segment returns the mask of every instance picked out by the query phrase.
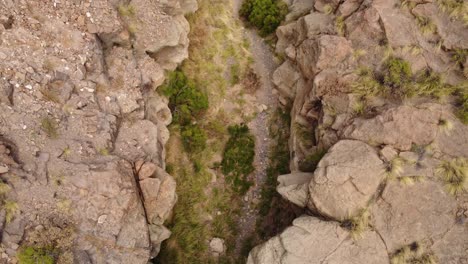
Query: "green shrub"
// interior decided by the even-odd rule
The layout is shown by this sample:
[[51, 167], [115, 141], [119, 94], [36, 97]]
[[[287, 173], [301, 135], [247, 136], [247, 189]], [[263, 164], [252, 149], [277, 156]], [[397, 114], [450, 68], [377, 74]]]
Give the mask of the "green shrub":
[[200, 126], [194, 125], [187, 125], [182, 128], [181, 133], [183, 144], [187, 152], [192, 153], [199, 153], [203, 151], [206, 147], [207, 136], [204, 130], [199, 127]]
[[50, 248], [42, 248], [38, 247], [28, 246], [29, 247], [22, 248], [19, 252], [17, 256], [19, 263], [20, 264], [53, 264], [55, 263], [54, 258], [55, 252]]
[[248, 127], [244, 124], [240, 125], [230, 126], [228, 129], [230, 136], [225, 148], [223, 158], [221, 165], [223, 174], [225, 175], [227, 180], [232, 186], [233, 190], [241, 194], [245, 194], [252, 184], [247, 178], [250, 173], [254, 171], [253, 162], [255, 154], [254, 148], [255, 146], [254, 138], [250, 133]]
[[288, 11], [287, 6], [282, 0], [244, 0], [241, 7], [240, 11], [240, 15], [246, 19], [249, 23], [259, 29], [262, 36], [265, 36], [273, 33], [280, 24], [285, 17]]
[[402, 59], [394, 57], [390, 57], [384, 64], [384, 83], [388, 86], [394, 88], [399, 88], [410, 83], [412, 75], [411, 68], [410, 64]]
[[208, 96], [198, 88], [195, 83], [189, 80], [182, 71], [175, 71], [169, 74], [165, 84], [161, 87], [163, 94], [169, 98], [169, 107], [170, 107], [174, 117], [174, 121], [182, 125], [186, 125], [190, 123], [193, 117], [199, 116], [202, 112], [208, 108]]

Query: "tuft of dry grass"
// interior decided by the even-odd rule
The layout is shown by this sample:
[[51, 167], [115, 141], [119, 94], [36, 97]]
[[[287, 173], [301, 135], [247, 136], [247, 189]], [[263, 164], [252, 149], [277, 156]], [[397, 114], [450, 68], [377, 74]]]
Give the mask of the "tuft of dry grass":
[[366, 207], [366, 209], [361, 209], [357, 215], [352, 217], [350, 217], [343, 222], [342, 226], [350, 231], [350, 233], [353, 239], [357, 239], [361, 238], [364, 232], [369, 228], [371, 215], [369, 211]]
[[467, 180], [468, 176], [468, 163], [467, 159], [460, 157], [461, 158], [456, 158], [449, 161], [442, 161], [437, 168], [435, 172], [440, 178], [444, 181], [446, 190], [449, 194], [453, 195], [457, 195], [462, 193], [466, 191]]

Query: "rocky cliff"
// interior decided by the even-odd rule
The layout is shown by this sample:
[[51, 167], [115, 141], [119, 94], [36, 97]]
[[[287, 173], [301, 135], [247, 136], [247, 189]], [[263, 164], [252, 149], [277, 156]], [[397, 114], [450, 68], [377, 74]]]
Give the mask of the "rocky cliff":
[[286, 199], [308, 210], [308, 214], [296, 219], [291, 227], [251, 251], [248, 264], [269, 263], [468, 263], [468, 179], [468, 126], [464, 124], [459, 107], [467, 97], [467, 59], [468, 31], [466, 27], [467, 2], [449, 1], [418, 1], [376, 0], [312, 1], [290, 0], [289, 5], [290, 13], [285, 24], [278, 28], [276, 51], [286, 59], [273, 76], [282, 104], [291, 105], [291, 174], [280, 176], [277, 190]]
[[149, 0], [40, 1], [32, 0], [6, 0], [0, 2], [0, 165], [2, 207], [0, 214], [1, 248], [0, 263], [15, 263], [18, 256], [41, 255], [45, 251], [55, 256], [59, 263], [143, 263], [158, 253], [160, 243], [171, 234], [163, 225], [176, 201], [175, 182], [165, 171], [165, 157], [164, 146], [170, 135], [166, 127], [172, 120], [166, 99], [159, 96], [155, 89], [164, 82], [165, 70], [172, 70], [187, 57], [189, 25], [183, 15], [197, 9], [196, 0], [153, 1]]

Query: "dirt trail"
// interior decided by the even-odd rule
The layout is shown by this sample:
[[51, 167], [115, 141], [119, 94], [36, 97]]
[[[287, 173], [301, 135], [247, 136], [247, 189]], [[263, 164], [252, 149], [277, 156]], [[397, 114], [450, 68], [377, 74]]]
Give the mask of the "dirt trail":
[[[259, 213], [255, 206], [255, 201], [257, 201], [267, 177], [266, 172], [268, 164], [268, 153], [270, 144], [270, 140], [268, 132], [268, 123], [271, 114], [276, 107], [277, 103], [276, 97], [273, 94], [273, 90], [272, 75], [275, 69], [279, 66], [270, 48], [257, 33], [255, 30], [245, 28], [245, 34], [250, 43], [250, 51], [254, 60], [253, 68], [256, 74], [260, 77], [261, 85], [256, 92], [256, 97], [258, 105], [266, 105], [269, 109], [258, 114], [248, 125], [256, 139], [254, 165], [256, 169], [254, 173], [255, 185], [247, 192], [248, 201], [245, 201], [239, 220], [239, 233], [236, 242], [236, 252], [240, 252], [244, 240], [254, 233], [257, 217]], [[231, 0], [233, 5], [235, 17], [239, 18], [238, 13], [243, 0]]]

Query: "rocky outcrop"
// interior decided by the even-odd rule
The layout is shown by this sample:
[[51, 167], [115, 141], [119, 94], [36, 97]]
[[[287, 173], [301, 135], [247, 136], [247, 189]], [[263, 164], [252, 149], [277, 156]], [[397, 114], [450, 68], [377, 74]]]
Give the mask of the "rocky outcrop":
[[[410, 258], [435, 260], [439, 263], [466, 263], [467, 239], [468, 200], [467, 189], [468, 127], [454, 115], [456, 104], [450, 96], [438, 101], [424, 94], [411, 98], [399, 98], [392, 88], [385, 94], [357, 93], [356, 88], [364, 70], [373, 68], [375, 81], [384, 85], [385, 61], [392, 56], [408, 61], [414, 76], [426, 72], [444, 75], [444, 82], [439, 89], [444, 89], [444, 85], [457, 85], [460, 91], [466, 89], [463, 62], [455, 63], [450, 57], [466, 48], [468, 33], [460, 16], [449, 12], [440, 2], [365, 0], [326, 1], [315, 0], [310, 13], [296, 19], [294, 1], [289, 1], [292, 17], [277, 30], [278, 41], [275, 50], [286, 59], [272, 76], [282, 104], [291, 105], [291, 174], [279, 177], [277, 190], [284, 198], [297, 205], [308, 208], [310, 216], [298, 217], [290, 228], [251, 250], [248, 263], [388, 263], [393, 259], [405, 257], [410, 264]], [[451, 182], [453, 175], [465, 175]]]
[[168, 218], [177, 199], [174, 179], [165, 172], [165, 155], [164, 146], [168, 139], [167, 125], [172, 121], [166, 99], [160, 97], [155, 91], [164, 81], [164, 70], [173, 69], [188, 56], [188, 24], [183, 14], [197, 10], [196, 0], [149, 1], [145, 0], [119, 1], [98, 0], [89, 2], [65, 1], [47, 2], [22, 0], [14, 1], [7, 0], [0, 3], [0, 165], [1, 182], [9, 186], [1, 201], [9, 201], [9, 207], [3, 207], [1, 215], [9, 217], [1, 230], [1, 262], [13, 263], [21, 247], [33, 244], [32, 230], [73, 227], [75, 238], [70, 252], [76, 263], [145, 263], [159, 252], [160, 243], [171, 234], [162, 224]]

